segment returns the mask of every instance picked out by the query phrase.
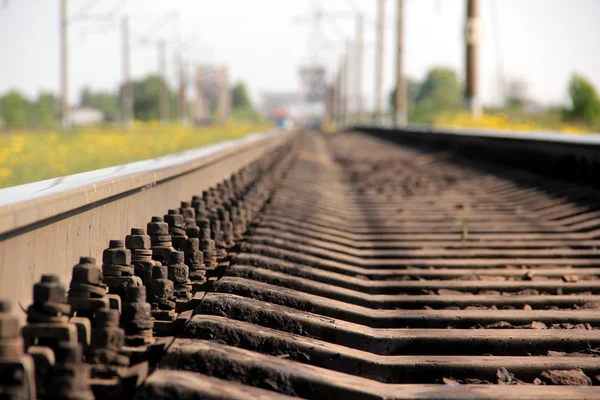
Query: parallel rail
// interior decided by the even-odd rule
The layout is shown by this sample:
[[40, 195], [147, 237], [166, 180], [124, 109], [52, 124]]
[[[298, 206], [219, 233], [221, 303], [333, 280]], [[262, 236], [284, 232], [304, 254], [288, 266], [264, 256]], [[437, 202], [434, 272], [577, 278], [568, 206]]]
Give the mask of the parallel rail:
[[[552, 399], [600, 398], [600, 242], [600, 205], [595, 178], [600, 164], [599, 142], [587, 139], [532, 138], [416, 131], [403, 131], [366, 127], [362, 131], [326, 136], [302, 133], [273, 136], [214, 155], [214, 161], [158, 180], [156, 186], [143, 185], [78, 208], [77, 215], [47, 216], [33, 228], [17, 227], [6, 234], [30, 247], [33, 239], [46, 240], [28, 251], [57, 255], [47, 232], [72, 232], [70, 226], [106, 226], [88, 239], [80, 239], [66, 246], [60, 267], [39, 266], [23, 285], [30, 284], [50, 267], [67, 283], [76, 252], [97, 256], [110, 239], [123, 237], [131, 227], [144, 226], [152, 215], [157, 215], [211, 186], [195, 203], [198, 225], [208, 217], [218, 252], [203, 257], [218, 257], [219, 266], [206, 264], [206, 280], [193, 282], [194, 297], [178, 297], [176, 321], [154, 321], [154, 339], [121, 347], [119, 353], [129, 357], [129, 366], [118, 370], [93, 364], [90, 385], [96, 397], [117, 396], [144, 398], [362, 398], [415, 399], [419, 398]], [[186, 249], [177, 227], [170, 227], [174, 246]], [[218, 187], [212, 186], [243, 167], [244, 173]], [[162, 315], [151, 292], [147, 294], [156, 316]], [[31, 255], [25, 256], [20, 268], [31, 268]], [[128, 212], [101, 211], [103, 207], [123, 208]], [[33, 357], [42, 358], [34, 345]], [[152, 256], [163, 257], [160, 248]], [[126, 288], [122, 301], [129, 302]], [[168, 268], [179, 271], [178, 263]]]

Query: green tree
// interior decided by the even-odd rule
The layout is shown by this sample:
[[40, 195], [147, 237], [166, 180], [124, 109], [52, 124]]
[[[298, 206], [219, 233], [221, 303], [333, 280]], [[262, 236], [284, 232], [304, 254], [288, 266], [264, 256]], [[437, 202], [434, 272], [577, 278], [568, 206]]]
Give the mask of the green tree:
[[107, 120], [111, 121], [118, 120], [120, 113], [119, 100], [117, 96], [111, 93], [105, 92], [93, 92], [87, 87], [81, 91], [80, 100], [80, 105], [83, 107], [88, 107], [97, 109], [103, 112]]
[[[141, 80], [132, 82], [133, 90], [133, 96], [134, 104], [133, 106], [135, 119], [146, 121], [151, 120], [156, 120], [160, 119], [159, 102], [161, 87], [167, 86], [169, 106], [170, 113], [169, 117], [176, 115], [177, 109], [177, 100], [176, 96], [161, 77], [157, 76], [149, 76]], [[119, 93], [119, 97], [121, 104], [123, 97], [123, 86], [120, 87]]]
[[255, 110], [249, 98], [245, 84], [243, 82], [239, 82], [231, 88], [231, 95], [232, 115], [234, 119], [243, 120], [258, 121], [261, 117], [259, 113]]
[[[406, 78], [405, 80], [406, 96], [406, 100], [409, 107], [414, 103], [419, 92], [421, 84], [417, 80], [410, 78]], [[396, 107], [396, 87], [390, 93], [389, 101], [389, 105], [391, 110], [395, 111]]]
[[85, 107], [93, 107], [92, 104], [94, 103], [93, 94], [90, 88], [89, 87], [85, 87], [81, 90], [80, 97], [80, 106]]
[[48, 92], [44, 93], [40, 93], [36, 102], [34, 106], [35, 111], [34, 112], [36, 123], [40, 126], [49, 127], [53, 125], [57, 122], [57, 118], [59, 110], [59, 102], [56, 96], [53, 93]]
[[253, 108], [248, 95], [245, 84], [240, 82], [232, 87], [231, 92], [231, 96], [232, 108]]
[[30, 115], [30, 104], [26, 98], [16, 91], [12, 91], [3, 96], [0, 102], [1, 108], [2, 120], [6, 126], [24, 126], [28, 124]]
[[432, 108], [438, 110], [445, 110], [456, 109], [461, 106], [462, 96], [456, 73], [455, 71], [449, 68], [438, 67], [430, 70], [418, 93], [415, 100], [419, 104], [423, 104], [427, 103]]
[[584, 122], [593, 126], [597, 125], [600, 121], [600, 100], [592, 84], [580, 75], [574, 74], [571, 79], [568, 90], [572, 106], [564, 111], [564, 115], [567, 120]]
[[[455, 110], [461, 107], [462, 99], [462, 95], [456, 72], [449, 68], [439, 67], [430, 70], [427, 75], [424, 81], [420, 83], [412, 79], [406, 79], [407, 105], [408, 121], [414, 123], [433, 123], [438, 115], [443, 112]], [[395, 111], [395, 89], [390, 96], [390, 105]]]

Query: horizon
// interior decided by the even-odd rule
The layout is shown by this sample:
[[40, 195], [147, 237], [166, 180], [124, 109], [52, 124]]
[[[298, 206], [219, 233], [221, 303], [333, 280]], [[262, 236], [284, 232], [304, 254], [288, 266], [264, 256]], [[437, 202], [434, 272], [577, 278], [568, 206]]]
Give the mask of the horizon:
[[[139, 33], [151, 28], [169, 9], [177, 9], [181, 16], [179, 24], [168, 23], [153, 38], [195, 37], [195, 51], [188, 53], [188, 59], [198, 62], [229, 65], [231, 72], [231, 83], [242, 81], [247, 85], [254, 105], [259, 105], [261, 93], [297, 91], [296, 69], [309, 59], [316, 45], [307, 45], [311, 30], [311, 24], [294, 23], [293, 19], [312, 14], [311, 1], [282, 4], [275, 0], [261, 0], [251, 4], [234, 0], [225, 0], [217, 4], [180, 0], [166, 4], [153, 0], [128, 0], [118, 15], [131, 14], [132, 31]], [[600, 26], [595, 23], [595, 16], [600, 15], [600, 3], [592, 0], [526, 0], [483, 0], [481, 6], [483, 37], [480, 58], [481, 71], [480, 82], [482, 102], [487, 105], [498, 104], [501, 100], [499, 81], [524, 80], [528, 98], [543, 106], [566, 104], [568, 83], [572, 73], [579, 73], [600, 89], [600, 53], [589, 51], [600, 34]], [[0, 49], [11, 56], [5, 58], [0, 76], [0, 94], [15, 89], [30, 99], [42, 92], [58, 93], [58, 2], [35, 3], [29, 0], [9, 1], [0, 12]], [[458, 72], [459, 80], [463, 80], [463, 48], [464, 2], [444, 3], [438, 0], [406, 1], [406, 78], [421, 80], [430, 68], [446, 65]], [[70, 104], [75, 105], [84, 86], [96, 91], [116, 91], [121, 83], [121, 65], [118, 20], [110, 23], [80, 22], [71, 26], [69, 44]], [[321, 37], [328, 47], [320, 51], [330, 76], [332, 67], [338, 65], [341, 52], [339, 37], [354, 35], [353, 20], [322, 23]], [[393, 87], [393, 22], [395, 18], [395, 3], [389, 0], [386, 5], [385, 98]], [[367, 22], [363, 83], [363, 93], [367, 108], [373, 104], [373, 53], [374, 29]], [[136, 48], [132, 53], [132, 80], [157, 73], [155, 49]], [[374, 18], [376, 2], [334, 0], [321, 7], [326, 11], [352, 12], [357, 6], [364, 10], [368, 21]], [[96, 1], [89, 10], [89, 15], [103, 15], [122, 2]], [[171, 88], [176, 79], [172, 65], [173, 52], [169, 50], [167, 75]], [[89, 2], [70, 0], [70, 17]], [[154, 16], [135, 14], [139, 8]], [[495, 6], [498, 12], [496, 21], [492, 15]], [[19, 41], [11, 38], [19, 34]]]

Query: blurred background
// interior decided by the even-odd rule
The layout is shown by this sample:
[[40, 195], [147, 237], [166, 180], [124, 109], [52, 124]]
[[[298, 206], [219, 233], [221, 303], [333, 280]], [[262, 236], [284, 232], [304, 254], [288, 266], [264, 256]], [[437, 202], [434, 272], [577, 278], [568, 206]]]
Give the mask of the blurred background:
[[[402, 123], [522, 131], [559, 131], [571, 134], [600, 132], [600, 52], [596, 51], [600, 30], [600, 2], [593, 0], [292, 0], [170, 0], [0, 0], [0, 188], [154, 157], [275, 127], [288, 127], [305, 122], [328, 131], [349, 123]], [[399, 95], [395, 94], [399, 75], [402, 83]]]

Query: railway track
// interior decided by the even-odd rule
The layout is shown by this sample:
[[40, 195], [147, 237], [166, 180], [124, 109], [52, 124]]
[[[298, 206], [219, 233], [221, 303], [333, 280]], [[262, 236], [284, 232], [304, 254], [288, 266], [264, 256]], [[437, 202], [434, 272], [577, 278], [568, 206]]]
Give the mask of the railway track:
[[[35, 363], [19, 352], [19, 336], [7, 305], [0, 307], [0, 322], [9, 327], [0, 341], [0, 371], [14, 370], [18, 358], [23, 372], [0, 391], [27, 387], [49, 398], [59, 393], [65, 397], [83, 398], [116, 396], [143, 398], [355, 398], [359, 399], [474, 398], [496, 399], [551, 398], [600, 398], [600, 230], [600, 210], [596, 188], [584, 183], [598, 165], [545, 149], [555, 144], [524, 145], [512, 152], [490, 155], [485, 139], [449, 147], [408, 135], [402, 146], [385, 133], [373, 131], [326, 136], [308, 133], [288, 136], [229, 178], [189, 201], [151, 222], [134, 228], [124, 242], [114, 239], [101, 260], [108, 296], [98, 291], [103, 304], [93, 311], [76, 297], [91, 286], [89, 271], [99, 269], [94, 260], [83, 258], [73, 272], [68, 297], [57, 300], [42, 297], [43, 288], [58, 285], [53, 277], [42, 278], [22, 336]], [[69, 341], [38, 333], [50, 324], [72, 326]], [[543, 152], [535, 160], [516, 157], [525, 148]], [[557, 179], [566, 170], [579, 174], [571, 181]], [[109, 321], [121, 307], [121, 327]], [[113, 332], [114, 342], [99, 340]], [[556, 159], [565, 167], [556, 173]], [[75, 384], [71, 377], [88, 377]]]

